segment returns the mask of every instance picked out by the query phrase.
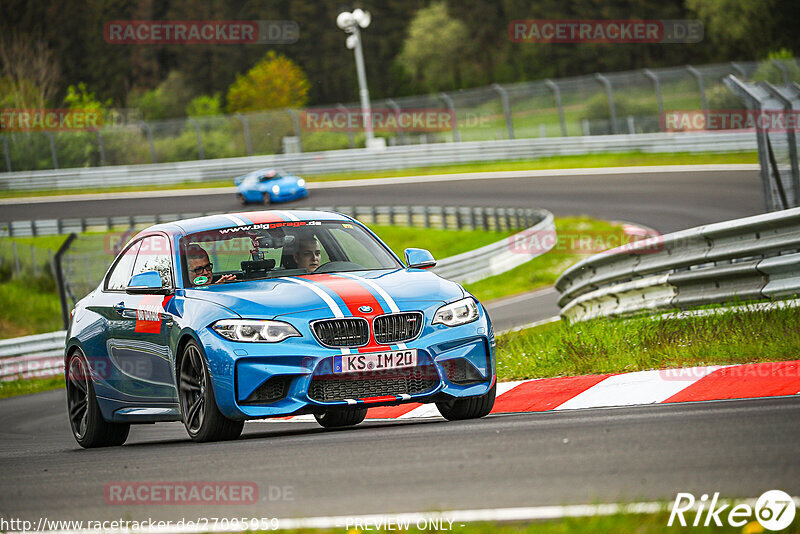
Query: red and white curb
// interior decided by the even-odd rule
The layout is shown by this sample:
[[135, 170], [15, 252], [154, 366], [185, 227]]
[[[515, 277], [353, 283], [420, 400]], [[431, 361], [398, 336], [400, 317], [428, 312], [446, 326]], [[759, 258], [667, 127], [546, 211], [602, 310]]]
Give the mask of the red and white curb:
[[[496, 400], [492, 414], [553, 411], [608, 407], [615, 407], [692, 402], [800, 395], [800, 360], [724, 366], [696, 367], [623, 373], [550, 378], [498, 383]], [[434, 404], [409, 403], [404, 405], [370, 408], [366, 419], [379, 420], [401, 420], [435, 418], [441, 417]], [[264, 421], [314, 422], [313, 414]]]

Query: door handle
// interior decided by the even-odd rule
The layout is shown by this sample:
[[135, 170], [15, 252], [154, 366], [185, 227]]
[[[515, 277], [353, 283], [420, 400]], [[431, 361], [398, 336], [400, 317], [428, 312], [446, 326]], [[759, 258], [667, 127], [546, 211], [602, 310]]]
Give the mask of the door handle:
[[120, 315], [123, 315], [125, 308], [124, 302], [119, 302], [113, 306], [114, 310]]

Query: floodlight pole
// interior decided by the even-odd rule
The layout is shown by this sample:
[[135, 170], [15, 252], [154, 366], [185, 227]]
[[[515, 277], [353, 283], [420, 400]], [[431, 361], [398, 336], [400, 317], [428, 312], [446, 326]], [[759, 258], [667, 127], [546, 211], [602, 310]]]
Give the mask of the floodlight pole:
[[370, 146], [371, 142], [374, 138], [371, 117], [371, 108], [369, 94], [367, 84], [360, 32], [358, 25], [353, 25], [353, 34], [355, 37], [355, 46], [354, 48], [360, 97], [366, 141], [367, 146]]

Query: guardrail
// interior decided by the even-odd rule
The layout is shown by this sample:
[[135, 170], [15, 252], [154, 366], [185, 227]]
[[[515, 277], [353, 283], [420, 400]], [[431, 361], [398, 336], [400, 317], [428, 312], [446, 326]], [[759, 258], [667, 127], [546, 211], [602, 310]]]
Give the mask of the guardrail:
[[[311, 210], [334, 211], [350, 215], [367, 224], [401, 225], [432, 228], [500, 231], [534, 226], [544, 215], [541, 210], [526, 208], [413, 206], [326, 206], [305, 208]], [[194, 212], [188, 213], [52, 219], [28, 220], [0, 222], [0, 237], [25, 237], [120, 230], [127, 230], [131, 228], [144, 228], [151, 225], [224, 212]]]
[[573, 322], [599, 317], [626, 314], [648, 310], [690, 307], [724, 302], [783, 298], [800, 294], [800, 207], [786, 210], [698, 227], [641, 241], [592, 256], [567, 269], [555, 283], [560, 295], [561, 316]]
[[3, 340], [0, 340], [0, 380], [10, 380], [20, 378], [40, 378], [62, 374], [64, 369], [64, 350], [66, 331], [61, 331]]
[[[404, 224], [410, 226], [483, 229], [500, 231], [527, 227], [527, 229], [495, 243], [464, 253], [441, 260], [432, 270], [442, 277], [461, 283], [467, 283], [504, 272], [547, 252], [549, 248], [520, 253], [513, 245], [516, 236], [528, 237], [533, 233], [546, 233], [551, 234], [555, 231], [553, 214], [545, 210], [514, 208], [473, 208], [401, 206], [313, 208], [323, 210], [332, 210], [351, 215], [367, 224]], [[63, 354], [66, 330], [5, 340], [0, 340], [0, 381], [21, 378], [37, 378], [56, 375], [63, 372]], [[154, 216], [152, 220], [138, 217], [111, 219], [145, 225], [176, 220], [179, 216]], [[78, 228], [62, 224], [45, 226], [40, 228]], [[83, 230], [96, 227], [84, 223], [79, 226]], [[112, 224], [110, 219], [104, 223]]]
[[549, 251], [555, 244], [555, 240], [542, 240], [548, 243], [547, 248], [540, 248], [535, 251], [523, 251], [514, 246], [516, 236], [529, 238], [531, 234], [555, 235], [554, 215], [546, 210], [539, 210], [541, 217], [541, 221], [530, 228], [501, 241], [464, 253], [441, 260], [432, 270], [440, 276], [461, 283], [470, 283], [508, 271]]
[[408, 168], [487, 161], [522, 160], [558, 155], [577, 155], [612, 152], [637, 151], [654, 153], [755, 151], [757, 147], [755, 137], [749, 132], [694, 133], [661, 133], [525, 139], [411, 145], [388, 147], [384, 150], [352, 149], [317, 152], [167, 163], [38, 171], [0, 173], [0, 190], [64, 190], [84, 188], [199, 182], [228, 179], [265, 167], [281, 167], [297, 174], [319, 174]]

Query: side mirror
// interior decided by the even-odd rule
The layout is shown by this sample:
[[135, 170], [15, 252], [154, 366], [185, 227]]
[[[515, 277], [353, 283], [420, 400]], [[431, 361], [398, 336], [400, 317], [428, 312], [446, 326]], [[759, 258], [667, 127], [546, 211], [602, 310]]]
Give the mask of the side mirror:
[[172, 292], [171, 288], [165, 287], [163, 285], [161, 276], [158, 271], [153, 270], [140, 273], [131, 277], [126, 288], [126, 293], [131, 294], [169, 294]]
[[404, 252], [405, 261], [409, 268], [427, 269], [435, 266], [436, 262], [430, 252], [424, 249], [411, 248], [407, 248]]

